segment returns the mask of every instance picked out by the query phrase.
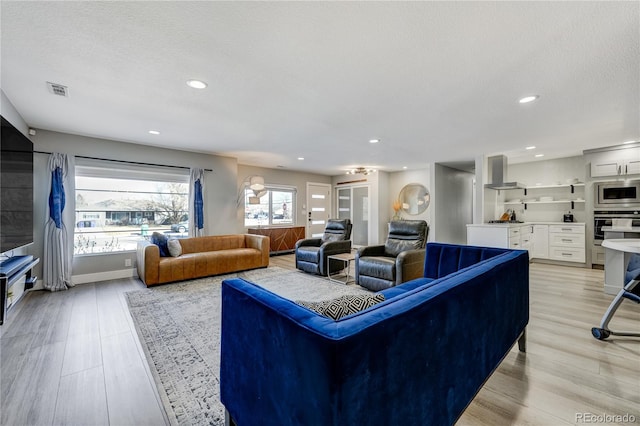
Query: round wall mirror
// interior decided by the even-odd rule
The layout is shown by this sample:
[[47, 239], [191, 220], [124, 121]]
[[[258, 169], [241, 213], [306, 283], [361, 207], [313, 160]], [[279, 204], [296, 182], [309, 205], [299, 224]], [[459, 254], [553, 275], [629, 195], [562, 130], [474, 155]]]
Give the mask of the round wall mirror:
[[428, 207], [430, 203], [430, 194], [428, 190], [424, 185], [417, 183], [411, 183], [404, 186], [400, 192], [399, 196], [399, 200], [401, 204], [401, 208], [407, 215], [417, 215], [423, 213]]

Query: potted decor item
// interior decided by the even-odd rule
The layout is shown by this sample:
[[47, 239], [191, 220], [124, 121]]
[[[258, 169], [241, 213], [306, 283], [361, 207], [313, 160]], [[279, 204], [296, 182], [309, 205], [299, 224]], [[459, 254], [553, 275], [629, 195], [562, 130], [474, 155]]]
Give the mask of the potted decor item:
[[392, 219], [395, 221], [396, 220], [401, 220], [401, 218], [398, 213], [402, 206], [402, 204], [399, 199], [396, 199], [393, 203], [394, 214]]

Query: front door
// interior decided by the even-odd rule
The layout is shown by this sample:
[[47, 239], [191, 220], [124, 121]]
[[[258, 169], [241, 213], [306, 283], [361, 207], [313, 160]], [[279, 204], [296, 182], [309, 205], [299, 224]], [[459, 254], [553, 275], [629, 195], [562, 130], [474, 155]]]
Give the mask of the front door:
[[317, 238], [322, 236], [331, 212], [331, 185], [327, 184], [313, 183], [307, 183], [307, 214], [308, 218], [307, 227], [307, 238]]

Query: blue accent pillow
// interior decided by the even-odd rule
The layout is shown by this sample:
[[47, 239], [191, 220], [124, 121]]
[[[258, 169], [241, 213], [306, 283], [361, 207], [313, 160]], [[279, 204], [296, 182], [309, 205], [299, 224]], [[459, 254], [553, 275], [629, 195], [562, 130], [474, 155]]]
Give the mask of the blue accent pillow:
[[161, 257], [171, 257], [168, 247], [168, 237], [164, 234], [157, 232], [153, 232], [150, 239], [150, 242], [158, 246]]

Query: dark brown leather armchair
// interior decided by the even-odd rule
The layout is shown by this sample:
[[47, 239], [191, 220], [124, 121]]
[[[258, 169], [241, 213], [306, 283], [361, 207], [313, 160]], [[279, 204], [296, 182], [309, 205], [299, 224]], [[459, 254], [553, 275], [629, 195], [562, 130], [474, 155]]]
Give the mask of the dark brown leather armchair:
[[402, 221], [392, 221], [389, 226], [389, 232], [387, 240], [384, 245], [369, 246], [358, 249], [355, 259], [355, 271], [356, 283], [363, 287], [376, 291], [383, 290], [413, 279], [423, 276], [425, 255], [425, 249], [429, 228], [425, 220], [404, 220]]
[[[295, 247], [295, 258], [296, 268], [306, 272], [321, 275], [327, 275], [328, 265], [327, 257], [334, 254], [347, 253], [351, 252], [351, 238], [352, 222], [348, 219], [339, 220], [337, 219], [329, 219], [325, 228], [322, 238], [303, 239], [296, 242]], [[333, 262], [331, 269], [332, 273], [344, 268], [344, 265], [340, 262]]]

